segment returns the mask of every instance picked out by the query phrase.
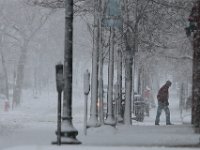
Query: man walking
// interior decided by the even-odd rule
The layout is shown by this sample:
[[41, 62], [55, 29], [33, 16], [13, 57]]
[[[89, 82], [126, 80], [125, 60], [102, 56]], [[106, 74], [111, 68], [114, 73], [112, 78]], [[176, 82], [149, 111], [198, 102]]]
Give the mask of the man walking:
[[158, 102], [157, 114], [156, 116], [155, 125], [159, 125], [160, 120], [160, 116], [162, 112], [163, 108], [164, 109], [166, 116], [166, 125], [172, 125], [170, 121], [170, 111], [168, 107], [169, 105], [168, 98], [169, 100], [169, 94], [168, 90], [172, 83], [170, 83], [172, 82], [168, 80], [160, 89], [157, 96]]

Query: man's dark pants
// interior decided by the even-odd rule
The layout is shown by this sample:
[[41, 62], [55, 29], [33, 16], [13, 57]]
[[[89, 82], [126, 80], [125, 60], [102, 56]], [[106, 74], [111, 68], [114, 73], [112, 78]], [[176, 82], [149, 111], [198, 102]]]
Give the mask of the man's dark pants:
[[168, 107], [168, 104], [163, 102], [158, 102], [157, 115], [156, 116], [155, 125], [159, 125], [160, 119], [161, 114], [163, 109], [164, 109], [166, 116], [166, 124], [171, 124], [170, 121], [170, 111]]

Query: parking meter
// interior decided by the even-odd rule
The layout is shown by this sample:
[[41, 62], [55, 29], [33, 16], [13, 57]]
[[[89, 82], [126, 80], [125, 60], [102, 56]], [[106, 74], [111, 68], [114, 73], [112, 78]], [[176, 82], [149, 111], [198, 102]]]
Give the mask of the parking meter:
[[62, 92], [64, 86], [63, 71], [63, 64], [57, 64], [56, 67], [56, 82], [57, 90], [58, 92]]
[[83, 86], [84, 90], [85, 99], [84, 108], [85, 108], [84, 111], [84, 133], [86, 136], [87, 132], [87, 116], [88, 112], [87, 108], [88, 110], [87, 104], [88, 106], [88, 95], [90, 91], [90, 74], [88, 70], [86, 70], [86, 72], [84, 74], [84, 88]]
[[57, 116], [57, 132], [56, 130], [57, 137], [57, 141], [52, 143], [55, 144], [53, 143], [60, 145], [61, 143], [61, 110], [62, 106], [61, 108], [62, 93], [64, 85], [63, 72], [63, 64], [60, 63], [56, 65], [56, 83], [58, 95], [58, 101]]
[[86, 70], [86, 72], [84, 74], [84, 94], [87, 95], [89, 94], [90, 88], [90, 74], [88, 70]]

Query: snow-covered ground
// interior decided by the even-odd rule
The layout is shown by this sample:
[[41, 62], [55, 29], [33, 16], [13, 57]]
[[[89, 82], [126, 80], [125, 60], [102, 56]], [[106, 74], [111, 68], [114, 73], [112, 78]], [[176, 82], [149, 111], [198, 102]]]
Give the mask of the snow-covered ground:
[[103, 126], [99, 128], [92, 128], [88, 129], [87, 136], [84, 135], [83, 128], [83, 111], [84, 113], [83, 102], [84, 98], [80, 93], [74, 96], [73, 109], [73, 123], [75, 127], [79, 132], [77, 139], [81, 141], [83, 144], [74, 146], [66, 145], [59, 146], [51, 145], [51, 142], [56, 140], [55, 130], [56, 130], [57, 95], [55, 91], [49, 92], [43, 92], [39, 97], [34, 99], [31, 91], [24, 91], [23, 101], [21, 107], [11, 111], [5, 112], [0, 111], [0, 150], [53, 150], [57, 149], [61, 150], [67, 148], [71, 150], [85, 150], [96, 149], [94, 150], [103, 149], [114, 149], [116, 150], [121, 149], [125, 150], [148, 149], [156, 150], [169, 149], [184, 149], [186, 150], [195, 148], [178, 148], [173, 146], [181, 146], [194, 144], [198, 144], [200, 139], [200, 134], [194, 134], [192, 127], [190, 124], [190, 112], [184, 112], [181, 119], [178, 109], [178, 101], [174, 98], [170, 99], [171, 121], [176, 125], [168, 126], [165, 125], [165, 117], [164, 113], [162, 113], [160, 126], [154, 126], [154, 122], [156, 109], [152, 109], [150, 113], [150, 117], [145, 117], [144, 123], [133, 121], [133, 126], [129, 126], [119, 125], [115, 128], [108, 126]]

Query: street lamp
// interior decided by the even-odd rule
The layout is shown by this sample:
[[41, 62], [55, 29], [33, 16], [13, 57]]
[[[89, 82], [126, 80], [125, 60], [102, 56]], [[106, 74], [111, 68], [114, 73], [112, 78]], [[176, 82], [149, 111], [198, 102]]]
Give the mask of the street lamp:
[[[114, 40], [115, 34], [115, 29], [121, 29], [122, 25], [121, 16], [121, 1], [119, 0], [108, 0], [106, 9], [105, 14], [105, 16], [102, 21], [102, 26], [110, 29], [111, 42], [110, 43], [109, 56], [108, 79], [108, 90], [107, 105], [108, 109], [107, 117], [104, 123], [104, 124], [114, 126], [116, 125], [116, 118], [114, 118], [113, 109], [113, 90], [114, 82], [113, 84], [114, 74], [114, 62], [115, 44]], [[115, 100], [115, 106], [119, 104], [120, 99], [118, 98], [119, 99]], [[120, 84], [120, 81], [118, 81], [118, 84]], [[116, 115], [115, 117], [117, 117]]]
[[[58, 137], [58, 141], [62, 144], [80, 144], [82, 143], [75, 138], [78, 134], [78, 132], [74, 127], [72, 123], [72, 88], [73, 82], [72, 84], [73, 70], [73, 12], [74, 14], [73, 7], [73, 0], [29, 0], [28, 3], [41, 6], [43, 7], [54, 8], [63, 8], [63, 3], [64, 1], [65, 11], [65, 40], [64, 53], [64, 57], [63, 74], [61, 72], [61, 66], [63, 65], [58, 65], [58, 68], [56, 68], [58, 72], [56, 72], [58, 76], [57, 76], [59, 79], [59, 75], [63, 75], [63, 80], [62, 86], [63, 92], [63, 108], [62, 115], [63, 113], [61, 124], [61, 132], [62, 142]], [[59, 99], [61, 99], [61, 95], [59, 91], [59, 96], [58, 94]], [[57, 90], [60, 91], [60, 87], [57, 87]]]
[[195, 2], [188, 20], [189, 20], [189, 24], [190, 26], [186, 28], [186, 32], [187, 36], [191, 36], [191, 32], [193, 33], [192, 37], [193, 51], [193, 78], [192, 97], [192, 118], [191, 122], [194, 126], [195, 128], [195, 132], [200, 133], [200, 114], [199, 110], [200, 106], [200, 102], [199, 98], [200, 98], [199, 94], [200, 88], [200, 67], [199, 69], [200, 63], [200, 54], [199, 56], [200, 50], [200, 11], [200, 0], [198, 0]]
[[64, 139], [62, 142], [62, 143], [67, 144], [81, 144], [81, 142], [76, 139], [76, 137], [78, 134], [78, 132], [74, 127], [72, 123], [72, 88], [73, 82], [72, 84], [73, 78], [73, 0], [65, 0], [65, 40], [64, 59], [64, 82], [63, 105], [63, 113], [61, 127], [61, 134], [63, 135]]

